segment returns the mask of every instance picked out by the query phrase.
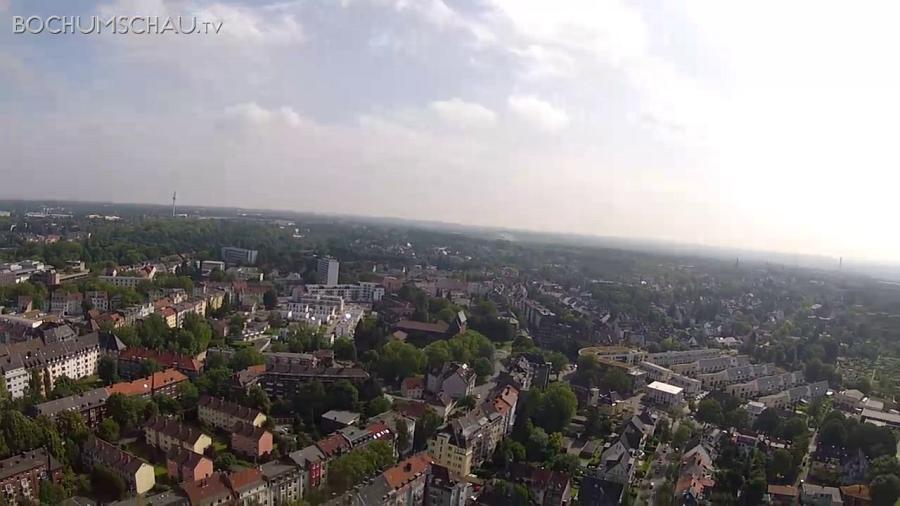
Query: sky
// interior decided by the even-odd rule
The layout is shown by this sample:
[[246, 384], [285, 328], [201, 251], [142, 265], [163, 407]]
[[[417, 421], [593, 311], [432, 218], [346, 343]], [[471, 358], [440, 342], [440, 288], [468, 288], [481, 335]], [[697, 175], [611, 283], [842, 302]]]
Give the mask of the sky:
[[[900, 262], [900, 235], [893, 230], [900, 211], [900, 152], [895, 138], [900, 107], [899, 31], [895, 27], [900, 9], [896, 2], [777, 2], [566, 0], [311, 0], [292, 1], [156, 0], [0, 0], [0, 198], [93, 200], [166, 204], [177, 190], [179, 203], [380, 216], [593, 235], [670, 240], [686, 243]], [[223, 24], [218, 34], [13, 34], [13, 16], [53, 16], [187, 16]]]

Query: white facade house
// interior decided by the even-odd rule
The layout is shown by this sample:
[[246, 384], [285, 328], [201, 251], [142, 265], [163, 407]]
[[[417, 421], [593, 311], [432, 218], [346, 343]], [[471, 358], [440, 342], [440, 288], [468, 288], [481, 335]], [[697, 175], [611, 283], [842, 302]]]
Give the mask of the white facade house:
[[664, 406], [677, 406], [682, 404], [684, 400], [683, 388], [657, 381], [655, 381], [647, 385], [647, 391], [646, 398], [655, 403]]

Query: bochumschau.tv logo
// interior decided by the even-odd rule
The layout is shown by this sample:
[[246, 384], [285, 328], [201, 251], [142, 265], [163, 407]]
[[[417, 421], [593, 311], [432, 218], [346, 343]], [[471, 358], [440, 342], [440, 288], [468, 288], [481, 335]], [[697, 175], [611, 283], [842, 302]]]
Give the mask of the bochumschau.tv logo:
[[193, 16], [60, 16], [53, 15], [45, 17], [37, 16], [12, 16], [13, 34], [40, 34], [63, 35], [77, 34], [92, 35], [106, 34], [171, 35], [214, 35], [219, 33], [224, 23], [220, 20], [203, 20]]

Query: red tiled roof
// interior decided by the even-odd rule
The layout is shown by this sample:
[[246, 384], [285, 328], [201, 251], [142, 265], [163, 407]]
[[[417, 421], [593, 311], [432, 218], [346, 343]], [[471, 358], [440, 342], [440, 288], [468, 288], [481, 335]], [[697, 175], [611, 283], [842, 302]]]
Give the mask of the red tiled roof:
[[423, 452], [406, 459], [400, 462], [395, 466], [388, 469], [383, 473], [384, 478], [392, 490], [397, 490], [416, 478], [418, 475], [427, 471], [432, 462], [431, 456], [427, 453]]
[[350, 446], [346, 439], [339, 434], [336, 433], [317, 442], [316, 445], [323, 454], [330, 458], [330, 457], [343, 451], [349, 450]]
[[152, 360], [164, 367], [172, 367], [183, 370], [199, 373], [202, 367], [199, 361], [190, 356], [167, 351], [159, 351], [142, 348], [128, 348], [119, 354], [119, 360], [136, 361]]
[[238, 492], [246, 488], [259, 485], [263, 482], [262, 474], [260, 470], [256, 468], [246, 468], [239, 471], [232, 473], [227, 476], [227, 479], [230, 484], [232, 489]]
[[227, 496], [231, 497], [231, 492], [227, 484], [221, 474], [217, 472], [212, 474], [209, 478], [202, 479], [197, 481], [181, 483], [181, 487], [190, 500], [190, 504], [200, 504], [210, 500]]
[[402, 383], [401, 388], [405, 390], [418, 389], [423, 389], [425, 385], [425, 380], [421, 377], [406, 377]]
[[111, 395], [118, 393], [128, 396], [133, 396], [150, 394], [151, 388], [158, 389], [182, 382], [188, 380], [187, 376], [175, 369], [168, 369], [164, 371], [155, 373], [150, 377], [143, 378], [128, 382], [121, 382], [107, 387], [108, 393]]

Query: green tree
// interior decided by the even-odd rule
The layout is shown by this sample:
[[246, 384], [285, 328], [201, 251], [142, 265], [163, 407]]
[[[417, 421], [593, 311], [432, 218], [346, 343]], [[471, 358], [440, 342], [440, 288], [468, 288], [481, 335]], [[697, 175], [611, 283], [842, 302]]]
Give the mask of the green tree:
[[265, 291], [263, 295], [263, 303], [266, 310], [272, 310], [276, 308], [278, 304], [278, 299], [277, 294], [274, 289], [270, 289]]
[[353, 340], [345, 337], [336, 340], [333, 347], [334, 353], [336, 359], [354, 362], [357, 360], [357, 351]]
[[327, 388], [328, 394], [332, 407], [344, 410], [353, 410], [358, 400], [358, 391], [353, 384], [346, 380], [339, 380]]
[[103, 355], [98, 362], [98, 375], [105, 385], [110, 385], [119, 381], [117, 361], [112, 357], [108, 355]]
[[118, 423], [113, 418], [106, 418], [99, 424], [97, 433], [99, 437], [107, 441], [114, 442], [119, 440], [120, 436], [120, 428]]
[[473, 369], [476, 373], [479, 382], [483, 382], [487, 378], [493, 375], [494, 371], [493, 361], [483, 357], [479, 357], [474, 361], [473, 365]]
[[389, 400], [382, 395], [372, 399], [367, 403], [366, 408], [366, 416], [371, 417], [376, 416], [387, 411], [391, 408], [391, 404]]
[[556, 382], [548, 386], [539, 399], [539, 406], [534, 417], [535, 424], [550, 432], [562, 432], [568, 425], [577, 410], [577, 398], [567, 383]]
[[900, 496], [900, 479], [897, 475], [891, 474], [886, 474], [875, 477], [870, 484], [870, 492], [873, 506], [891, 506], [895, 504]]
[[699, 421], [709, 423], [715, 425], [720, 425], [723, 420], [723, 414], [721, 405], [715, 399], [709, 398], [704, 398], [699, 404], [697, 408], [696, 417]]

